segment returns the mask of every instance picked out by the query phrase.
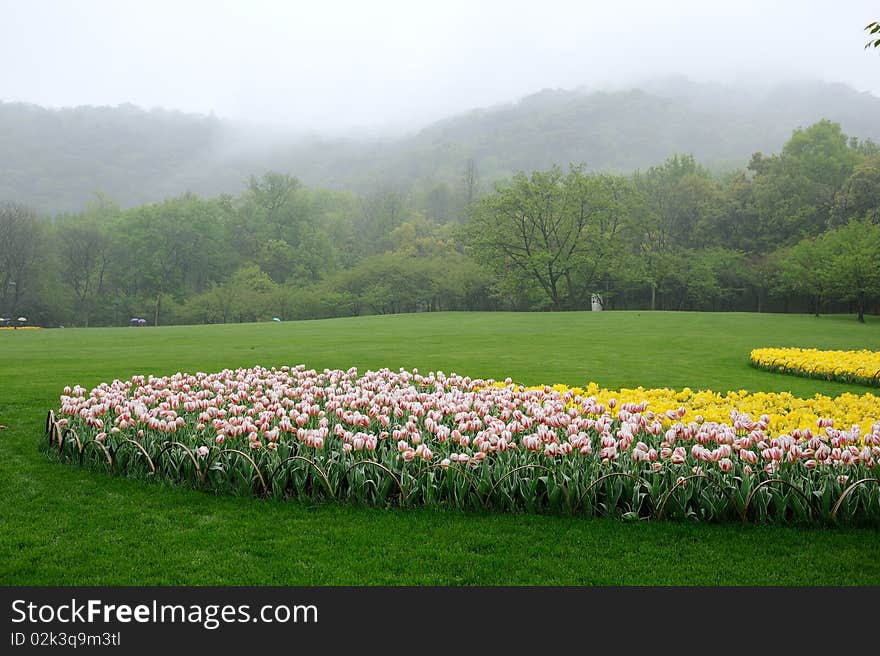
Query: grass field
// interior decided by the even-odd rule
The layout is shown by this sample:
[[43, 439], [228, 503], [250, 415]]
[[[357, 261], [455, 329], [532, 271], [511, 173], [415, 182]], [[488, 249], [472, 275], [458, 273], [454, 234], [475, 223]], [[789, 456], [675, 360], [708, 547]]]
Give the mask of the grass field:
[[55, 407], [64, 384], [87, 386], [140, 373], [168, 374], [180, 370], [211, 371], [228, 367], [303, 363], [312, 368], [417, 368], [535, 383], [581, 384], [591, 380], [610, 387], [659, 386], [784, 391], [805, 395], [872, 391], [866, 387], [777, 375], [748, 366], [749, 350], [761, 346], [796, 346], [841, 349], [880, 349], [880, 320], [870, 317], [864, 326], [849, 317], [689, 313], [590, 312], [549, 314], [423, 314], [284, 323], [190, 327], [6, 331], [0, 334], [0, 423], [9, 427], [0, 432], [0, 585], [180, 585], [543, 584], [689, 584], [814, 585], [880, 584], [880, 561], [873, 557], [880, 531], [868, 529], [802, 528], [592, 520], [567, 517], [418, 510], [381, 510], [329, 504], [316, 507], [248, 498], [230, 498], [108, 476], [53, 463], [38, 450], [46, 411]]

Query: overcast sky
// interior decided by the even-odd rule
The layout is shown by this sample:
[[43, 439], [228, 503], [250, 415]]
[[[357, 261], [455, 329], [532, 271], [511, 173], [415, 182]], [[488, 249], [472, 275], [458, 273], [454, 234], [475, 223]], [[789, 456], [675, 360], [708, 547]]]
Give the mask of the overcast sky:
[[423, 2], [419, 0], [240, 0], [0, 0], [0, 100], [30, 102], [50, 106], [135, 104], [148, 108], [157, 106], [330, 132], [360, 126], [414, 125], [467, 109], [512, 100], [544, 88], [627, 85], [644, 78], [680, 73], [697, 80], [767, 77], [781, 79], [810, 77], [847, 83], [880, 96], [880, 51], [866, 51], [864, 25], [880, 18], [880, 4], [871, 0], [690, 0], [640, 1], [486, 0]]

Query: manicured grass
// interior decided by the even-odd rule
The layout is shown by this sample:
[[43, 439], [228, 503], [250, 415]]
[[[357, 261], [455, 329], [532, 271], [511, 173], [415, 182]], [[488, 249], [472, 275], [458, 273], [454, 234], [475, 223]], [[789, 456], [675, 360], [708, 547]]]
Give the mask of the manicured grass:
[[113, 378], [256, 365], [305, 364], [310, 367], [417, 368], [536, 383], [582, 384], [591, 379], [607, 387], [659, 386], [784, 391], [805, 395], [871, 391], [861, 386], [790, 377], [758, 370], [748, 365], [749, 350], [761, 346], [796, 346], [843, 349], [880, 348], [880, 320], [861, 325], [851, 317], [814, 317], [780, 315], [610, 312], [547, 314], [427, 314], [290, 323], [165, 328], [16, 331], [0, 332], [0, 423], [10, 427], [0, 433], [0, 524], [0, 583], [9, 585], [64, 584], [271, 584], [292, 585], [357, 584], [880, 584], [880, 561], [870, 557], [880, 536], [877, 530], [660, 523], [426, 510], [381, 510], [329, 504], [316, 507], [246, 498], [215, 497], [174, 487], [106, 476], [51, 462], [37, 449], [47, 408], [55, 407], [63, 385], [78, 383], [88, 387]]

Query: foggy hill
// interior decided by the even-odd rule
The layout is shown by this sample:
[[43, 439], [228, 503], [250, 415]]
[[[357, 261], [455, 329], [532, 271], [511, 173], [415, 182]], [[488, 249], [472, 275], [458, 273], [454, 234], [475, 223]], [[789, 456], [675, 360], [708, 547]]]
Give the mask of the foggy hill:
[[724, 171], [745, 165], [753, 151], [776, 152], [795, 129], [826, 118], [839, 122], [847, 135], [880, 141], [880, 98], [841, 84], [799, 81], [779, 85], [705, 84], [674, 78], [641, 84], [639, 88], [611, 91], [546, 89], [515, 102], [462, 113], [406, 135], [382, 138], [322, 138], [239, 125], [218, 118], [163, 110], [144, 110], [130, 105], [52, 110], [33, 105], [0, 102], [0, 200], [22, 201], [44, 212], [77, 211], [99, 191], [127, 207], [190, 191], [207, 195], [240, 192], [250, 175], [275, 170], [298, 176], [305, 184], [360, 191], [392, 186], [399, 189], [439, 183], [459, 184], [467, 160], [473, 158], [484, 183], [515, 173], [582, 161], [592, 169], [626, 172], [660, 163], [673, 152], [688, 152], [711, 169]]

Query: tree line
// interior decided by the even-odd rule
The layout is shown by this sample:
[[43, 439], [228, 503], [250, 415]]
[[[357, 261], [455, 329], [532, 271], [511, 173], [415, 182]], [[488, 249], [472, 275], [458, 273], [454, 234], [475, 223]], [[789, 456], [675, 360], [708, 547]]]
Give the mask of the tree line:
[[386, 188], [367, 194], [308, 188], [288, 174], [270, 173], [251, 179], [244, 193], [209, 198], [188, 194], [125, 210], [101, 195], [81, 212], [43, 216], [18, 203], [0, 204], [0, 313], [4, 317], [28, 316], [29, 322], [47, 326], [126, 325], [132, 317], [145, 317], [150, 324], [232, 322], [447, 310], [587, 310], [595, 298], [607, 309], [791, 311], [851, 311], [863, 319], [880, 302], [880, 148], [872, 141], [846, 137], [837, 123], [823, 121], [795, 131], [778, 154], [754, 154], [747, 168], [716, 176], [689, 155], [674, 155], [661, 164], [629, 175], [588, 172], [582, 164], [518, 174], [489, 190], [472, 159], [463, 161], [458, 181], [442, 191]]

